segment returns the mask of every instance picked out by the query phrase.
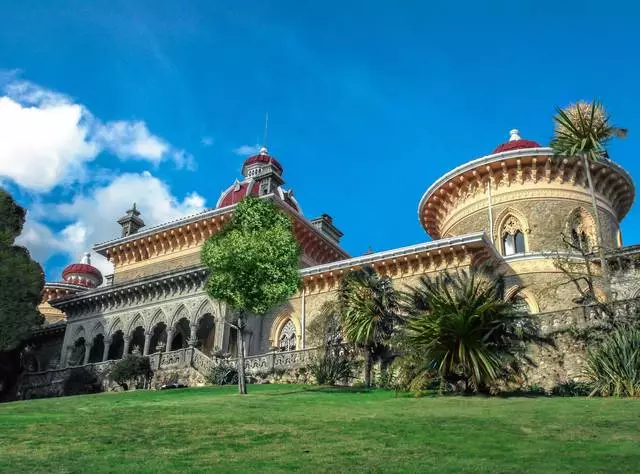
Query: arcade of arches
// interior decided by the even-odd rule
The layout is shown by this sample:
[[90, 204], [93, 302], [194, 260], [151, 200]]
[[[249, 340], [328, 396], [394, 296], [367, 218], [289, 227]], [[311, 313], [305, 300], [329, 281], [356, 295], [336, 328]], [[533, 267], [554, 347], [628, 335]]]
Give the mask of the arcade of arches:
[[199, 317], [196, 324], [190, 324], [187, 318], [180, 318], [169, 330], [165, 322], [157, 322], [149, 331], [142, 325], [134, 325], [126, 335], [122, 329], [114, 329], [108, 338], [101, 330], [90, 340], [86, 340], [82, 330], [78, 331], [79, 336], [75, 339], [70, 347], [66, 363], [71, 366], [121, 359], [126, 354], [138, 353], [144, 355], [150, 355], [158, 352], [173, 351], [184, 348], [194, 347], [208, 356], [212, 356], [216, 349], [214, 344], [216, 327], [214, 317], [210, 312]]

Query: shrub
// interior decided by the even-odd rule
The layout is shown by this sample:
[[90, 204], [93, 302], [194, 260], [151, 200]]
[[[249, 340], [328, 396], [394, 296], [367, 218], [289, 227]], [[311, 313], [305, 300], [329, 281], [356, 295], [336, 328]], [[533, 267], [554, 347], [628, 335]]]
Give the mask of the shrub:
[[315, 377], [317, 385], [334, 385], [338, 382], [346, 383], [350, 380], [354, 378], [359, 365], [352, 357], [346, 354], [341, 355], [331, 353], [327, 353], [316, 358], [307, 366], [307, 370]]
[[65, 379], [63, 387], [63, 393], [65, 396], [72, 395], [76, 395], [94, 393], [98, 393], [103, 391], [102, 383], [96, 374], [92, 371], [88, 369], [80, 367], [71, 369], [69, 376]]
[[220, 363], [220, 364], [213, 366], [209, 372], [206, 377], [207, 382], [214, 385], [232, 385], [238, 383], [238, 372], [236, 368], [232, 365], [225, 362]]
[[137, 382], [141, 380], [146, 384], [153, 374], [151, 367], [150, 361], [148, 357], [134, 354], [130, 354], [122, 359], [113, 363], [108, 370], [107, 377], [121, 386], [126, 389], [128, 388], [126, 383], [130, 381]]
[[586, 374], [587, 379], [594, 385], [591, 395], [598, 394], [605, 396], [625, 396], [636, 397], [640, 396], [640, 329], [629, 326], [624, 326], [617, 329], [604, 338], [603, 341], [588, 351]]
[[593, 390], [593, 386], [586, 382], [581, 382], [570, 380], [566, 382], [556, 385], [553, 389], [553, 395], [566, 397], [577, 396], [588, 396]]

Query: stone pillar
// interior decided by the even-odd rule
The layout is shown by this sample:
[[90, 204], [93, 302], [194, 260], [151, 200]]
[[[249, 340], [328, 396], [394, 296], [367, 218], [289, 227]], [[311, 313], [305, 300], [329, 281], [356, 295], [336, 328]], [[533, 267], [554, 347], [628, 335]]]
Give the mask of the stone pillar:
[[145, 339], [143, 352], [143, 356], [147, 356], [149, 354], [150, 344], [151, 339], [152, 335], [151, 333], [146, 333], [145, 335]]
[[197, 340], [196, 338], [197, 326], [196, 324], [191, 324], [190, 327], [190, 336], [188, 342], [188, 344], [189, 348], [193, 348], [196, 344]]
[[87, 365], [89, 363], [89, 359], [92, 346], [92, 342], [87, 342], [89, 341], [85, 342], [85, 351], [84, 356], [83, 365]]
[[70, 359], [73, 348], [73, 346], [67, 346], [65, 350], [64, 351], [64, 361], [62, 365], [64, 368], [69, 367], [69, 359]]
[[122, 359], [123, 358], [127, 356], [129, 352], [129, 348], [131, 340], [131, 335], [128, 335], [124, 337], [124, 346]]
[[111, 341], [110, 337], [109, 339], [105, 339], [104, 343], [104, 347], [102, 361], [104, 362], [108, 360], [108, 357]]
[[171, 350], [171, 345], [173, 340], [174, 332], [173, 328], [171, 328], [167, 330], [167, 334], [166, 347], [165, 349], [167, 352]]

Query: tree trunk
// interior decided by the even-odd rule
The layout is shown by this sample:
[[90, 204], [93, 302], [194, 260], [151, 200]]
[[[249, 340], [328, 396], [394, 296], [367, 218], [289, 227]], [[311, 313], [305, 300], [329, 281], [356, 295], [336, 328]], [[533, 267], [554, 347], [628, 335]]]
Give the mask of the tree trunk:
[[371, 377], [373, 362], [372, 352], [370, 347], [366, 347], [364, 357], [365, 355], [365, 385], [367, 388], [371, 388]]
[[244, 326], [243, 319], [242, 315], [239, 315], [237, 320], [238, 328], [237, 335], [238, 349], [237, 366], [238, 380], [238, 384], [239, 394], [247, 394], [245, 375], [244, 360]]
[[593, 184], [589, 163], [587, 155], [583, 153], [582, 155], [584, 167], [588, 182], [596, 226], [597, 227], [596, 232], [597, 245], [601, 267], [604, 291], [606, 300], [607, 303], [611, 302], [611, 285], [609, 273], [608, 263], [606, 259], [604, 245], [603, 247], [602, 228], [600, 222], [599, 214], [597, 206], [595, 191]]

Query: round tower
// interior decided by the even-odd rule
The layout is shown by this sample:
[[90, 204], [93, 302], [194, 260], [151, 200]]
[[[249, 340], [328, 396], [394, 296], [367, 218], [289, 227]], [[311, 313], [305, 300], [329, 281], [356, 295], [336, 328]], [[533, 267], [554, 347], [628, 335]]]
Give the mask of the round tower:
[[[537, 286], [536, 278], [529, 275], [558, 273], [553, 265], [552, 254], [567, 251], [567, 241], [588, 251], [597, 244], [597, 232], [587, 177], [581, 158], [554, 158], [552, 150], [534, 141], [522, 139], [518, 130], [510, 130], [509, 141], [496, 147], [492, 153], [464, 164], [441, 177], [423, 195], [418, 208], [420, 222], [427, 232], [435, 239], [484, 231], [494, 244], [509, 272], [522, 275], [520, 285]], [[608, 158], [590, 163], [602, 231], [602, 244], [607, 249], [616, 249], [622, 245], [619, 224], [631, 207], [634, 197], [634, 185], [627, 172]], [[540, 304], [540, 309], [551, 309], [551, 297], [548, 304]], [[563, 298], [556, 293], [556, 298]]]

